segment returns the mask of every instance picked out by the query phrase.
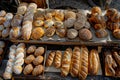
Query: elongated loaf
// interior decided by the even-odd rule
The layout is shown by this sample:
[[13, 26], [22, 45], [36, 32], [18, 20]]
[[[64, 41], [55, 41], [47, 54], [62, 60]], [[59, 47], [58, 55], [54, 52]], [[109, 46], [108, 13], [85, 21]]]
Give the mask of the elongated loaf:
[[89, 54], [89, 67], [88, 68], [90, 75], [97, 75], [99, 68], [100, 64], [99, 66], [100, 62], [98, 53], [96, 49], [92, 49]]
[[77, 77], [78, 75], [79, 70], [79, 66], [80, 60], [79, 61], [80, 57], [80, 48], [79, 47], [75, 47], [73, 51], [71, 64], [70, 73], [72, 76], [73, 77]]
[[88, 74], [88, 51], [87, 47], [81, 47], [80, 59], [79, 68], [79, 79], [86, 79], [86, 78]]
[[61, 75], [64, 77], [67, 76], [69, 74], [71, 61], [72, 53], [72, 49], [71, 48], [67, 48], [64, 53], [62, 60]]

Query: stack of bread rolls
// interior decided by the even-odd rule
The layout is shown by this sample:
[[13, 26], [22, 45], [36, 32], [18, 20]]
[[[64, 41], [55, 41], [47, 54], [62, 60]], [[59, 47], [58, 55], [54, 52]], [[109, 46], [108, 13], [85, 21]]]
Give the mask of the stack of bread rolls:
[[22, 38], [25, 40], [29, 40], [31, 36], [32, 30], [32, 25], [34, 14], [37, 8], [37, 5], [35, 3], [31, 3], [29, 4], [23, 19], [22, 28]]
[[37, 47], [34, 45], [32, 45], [28, 47], [27, 51], [27, 55], [25, 59], [25, 63], [26, 65], [23, 71], [24, 74], [27, 75], [31, 75], [32, 73], [33, 76], [37, 76], [41, 74], [42, 74], [42, 73], [44, 70], [44, 68], [42, 64], [44, 60], [43, 54], [45, 53], [45, 48], [43, 47]]
[[107, 18], [107, 23], [106, 21], [107, 25], [107, 28], [112, 31], [114, 37], [118, 39], [120, 39], [120, 34], [119, 36], [120, 32], [120, 25], [119, 27], [120, 20], [120, 16], [119, 12], [115, 9], [113, 8], [111, 8], [107, 10], [106, 14]]
[[70, 39], [75, 39], [79, 36], [80, 39], [84, 41], [88, 41], [88, 40], [92, 39], [92, 34], [90, 30], [89, 31], [90, 26], [89, 21], [88, 23], [87, 18], [84, 12], [85, 11], [78, 10], [78, 12], [77, 13], [73, 11], [65, 11], [65, 18], [64, 25], [67, 29], [67, 37]]
[[17, 9], [17, 12], [14, 17], [11, 23], [12, 29], [10, 31], [10, 39], [16, 39], [20, 37], [21, 37], [21, 30], [23, 18], [24, 15], [27, 10], [27, 8], [28, 4], [24, 2], [22, 4], [21, 2]]
[[90, 14], [88, 19], [90, 23], [91, 23], [95, 30], [96, 37], [100, 38], [104, 38], [108, 36], [108, 34], [106, 30], [106, 24], [104, 16], [103, 17], [102, 12], [100, 8], [98, 7], [93, 7], [91, 10], [91, 14]]
[[3, 10], [1, 10], [0, 13], [0, 37], [5, 38], [9, 36], [11, 24], [11, 21], [13, 17], [13, 14], [12, 13], [8, 13]]
[[3, 75], [4, 79], [11, 79], [12, 77], [12, 73], [14, 72], [16, 74], [21, 74], [22, 72], [22, 66], [24, 63], [25, 47], [25, 44], [23, 43], [18, 44], [16, 47], [16, 45], [12, 45], [10, 48], [9, 57], [9, 59], [7, 63], [5, 71]]

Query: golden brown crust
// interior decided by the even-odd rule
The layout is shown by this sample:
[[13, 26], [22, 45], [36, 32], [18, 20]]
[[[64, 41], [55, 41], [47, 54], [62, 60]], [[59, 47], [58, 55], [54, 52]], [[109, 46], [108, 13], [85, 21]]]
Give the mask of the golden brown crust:
[[108, 76], [115, 76], [115, 69], [113, 69], [117, 67], [117, 65], [113, 58], [112, 57], [111, 52], [107, 51], [108, 52], [105, 52], [106, 57], [105, 55], [105, 75]]
[[47, 67], [51, 66], [54, 60], [55, 55], [55, 51], [51, 51], [53, 52], [50, 52], [46, 61], [46, 65]]
[[36, 46], [34, 45], [30, 45], [32, 46], [29, 46], [27, 50], [27, 54], [34, 53], [36, 50]]
[[115, 59], [119, 66], [120, 66], [120, 56], [117, 52], [113, 52], [113, 55]]
[[29, 65], [26, 65], [23, 71], [24, 74], [26, 75], [30, 74], [33, 70], [33, 68], [32, 64], [27, 64]]
[[57, 50], [55, 55], [54, 64], [54, 65], [56, 68], [60, 68], [61, 66], [62, 54], [62, 52], [58, 50]]
[[64, 53], [62, 60], [61, 75], [64, 77], [67, 76], [69, 72], [70, 68], [71, 61], [72, 53], [72, 49], [71, 48], [67, 48]]
[[36, 58], [32, 55], [28, 55], [30, 56], [26, 57], [25, 62], [26, 64], [30, 64], [32, 62], [34, 62], [32, 61]]
[[73, 77], [77, 77], [79, 72], [79, 66], [80, 60], [79, 62], [80, 56], [80, 48], [79, 47], [75, 47], [73, 51], [72, 58], [71, 62], [70, 73], [72, 76]]
[[39, 39], [44, 35], [44, 30], [40, 27], [36, 27], [38, 28], [34, 28], [32, 32], [31, 38], [36, 40]]
[[47, 27], [45, 35], [48, 37], [50, 37], [54, 35], [56, 30], [57, 29], [53, 26], [48, 28]]
[[64, 19], [64, 13], [61, 11], [56, 11], [55, 14], [55, 19], [58, 21], [63, 21]]
[[103, 38], [108, 36], [108, 32], [104, 29], [100, 29], [95, 32], [97, 33], [95, 33], [98, 38]]
[[100, 62], [98, 53], [96, 49], [92, 49], [89, 54], [89, 64], [88, 68], [90, 75], [97, 75], [99, 68], [100, 64], [99, 66]]
[[120, 29], [115, 29], [113, 32], [113, 36], [118, 39], [120, 39]]
[[101, 15], [102, 13], [101, 9], [99, 8], [101, 7], [93, 7], [91, 10], [92, 15], [96, 15], [97, 14]]
[[45, 48], [43, 47], [38, 47], [35, 52], [34, 55], [36, 56], [43, 55], [45, 51]]
[[35, 27], [38, 27], [43, 26], [44, 22], [43, 20], [35, 20], [33, 23]]
[[66, 11], [65, 15], [65, 19], [71, 18], [76, 19], [76, 13], [72, 11]]
[[44, 67], [41, 65], [39, 65], [34, 68], [32, 73], [34, 77], [35, 76], [39, 75], [44, 71]]
[[66, 33], [66, 29], [64, 28], [58, 28], [60, 29], [56, 29], [56, 33], [59, 37], [63, 38], [61, 37], [65, 37]]
[[80, 57], [79, 70], [79, 76], [78, 74], [79, 78], [80, 79], [84, 79], [82, 80], [86, 79], [86, 78], [88, 74], [88, 51], [87, 47], [81, 47]]
[[43, 56], [39, 56], [33, 60], [33, 64], [36, 65], [38, 65], [42, 63], [44, 59]]

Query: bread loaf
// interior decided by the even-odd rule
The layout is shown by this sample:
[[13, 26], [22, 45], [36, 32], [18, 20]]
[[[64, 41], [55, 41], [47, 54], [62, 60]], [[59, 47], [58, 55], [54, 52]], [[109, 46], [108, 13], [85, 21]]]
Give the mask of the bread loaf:
[[62, 60], [61, 73], [62, 76], [64, 77], [68, 75], [70, 70], [71, 59], [72, 55], [72, 49], [71, 48], [67, 48], [64, 53]]
[[88, 68], [90, 75], [97, 75], [99, 69], [100, 63], [99, 56], [97, 51], [98, 50], [92, 49], [89, 54], [89, 64]]
[[88, 74], [88, 51], [87, 47], [83, 47], [85, 46], [81, 47], [80, 57], [79, 70], [79, 76], [78, 74], [79, 78], [80, 79], [86, 79], [86, 78]]
[[61, 66], [62, 54], [62, 52], [58, 50], [57, 50], [55, 55], [54, 64], [54, 65], [56, 68], [60, 68]]
[[47, 67], [51, 66], [54, 60], [55, 55], [55, 51], [51, 51], [53, 52], [50, 52], [46, 61], [46, 65]]
[[80, 48], [79, 47], [75, 47], [73, 51], [72, 58], [71, 62], [70, 73], [72, 76], [73, 77], [77, 77], [79, 72], [79, 67], [80, 59], [79, 61], [80, 57]]

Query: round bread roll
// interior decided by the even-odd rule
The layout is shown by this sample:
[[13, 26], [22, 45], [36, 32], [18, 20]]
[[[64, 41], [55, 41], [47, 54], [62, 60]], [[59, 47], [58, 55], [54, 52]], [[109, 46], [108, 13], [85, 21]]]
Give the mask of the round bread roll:
[[82, 29], [85, 25], [85, 20], [81, 20], [80, 18], [80, 20], [78, 19], [74, 24], [74, 29], [78, 30]]
[[32, 76], [36, 76], [40, 74], [44, 71], [44, 67], [41, 65], [36, 66], [33, 70], [32, 74], [34, 75]]
[[52, 13], [47, 13], [46, 15], [45, 13], [45, 18], [46, 20], [51, 19], [52, 19]]
[[64, 15], [63, 11], [59, 10], [58, 9], [55, 13], [55, 19], [58, 21], [63, 21], [64, 19]]
[[83, 40], [87, 41], [91, 39], [92, 39], [92, 34], [90, 30], [86, 29], [83, 29], [79, 30], [79, 38]]
[[76, 19], [70, 18], [64, 21], [64, 26], [68, 28], [69, 28], [73, 27], [74, 23], [75, 23]]
[[60, 37], [62, 38], [65, 37], [66, 33], [66, 29], [64, 28], [59, 28], [57, 29], [56, 30], [56, 34]]
[[33, 26], [40, 27], [38, 26], [43, 26], [44, 23], [43, 20], [35, 20], [33, 24], [35, 25]]
[[100, 7], [93, 7], [91, 10], [92, 15], [93, 14], [97, 14], [96, 13], [101, 15], [102, 11], [101, 11]]
[[76, 13], [72, 11], [66, 11], [65, 14], [65, 19], [71, 18], [76, 19]]
[[89, 22], [87, 22], [89, 21], [85, 22], [85, 26], [84, 27], [88, 29], [91, 27]]
[[2, 41], [0, 41], [0, 48], [4, 48], [5, 47], [5, 43]]
[[2, 37], [4, 38], [8, 37], [10, 30], [11, 29], [7, 28], [3, 30], [2, 33]]
[[36, 46], [35, 45], [31, 45], [27, 50], [27, 52], [28, 54], [33, 53], [35, 52], [36, 48]]
[[25, 63], [28, 64], [32, 63], [35, 58], [33, 55], [29, 55], [29, 56], [25, 58]]
[[39, 56], [33, 60], [33, 64], [36, 65], [38, 65], [42, 63], [44, 59], [43, 56]]
[[4, 17], [6, 15], [6, 11], [2, 10], [0, 12], [0, 17]]
[[30, 74], [33, 70], [33, 68], [32, 64], [27, 64], [29, 65], [26, 65], [23, 71], [24, 74], [26, 75]]
[[55, 21], [54, 25], [56, 29], [57, 28], [64, 28], [64, 25], [62, 21]]
[[73, 39], [77, 37], [78, 33], [78, 31], [74, 29], [68, 29], [67, 33], [67, 37], [70, 39]]
[[21, 74], [22, 72], [22, 66], [13, 66], [13, 72], [16, 74]]
[[0, 49], [0, 55], [4, 54], [3, 53], [3, 49], [1, 47]]
[[113, 31], [113, 36], [118, 39], [120, 39], [120, 29], [117, 29]]
[[100, 29], [95, 32], [97, 33], [95, 33], [98, 38], [102, 38], [107, 37], [108, 34], [106, 30], [104, 29]]
[[38, 47], [35, 52], [34, 55], [36, 56], [43, 55], [45, 51], [44, 47]]
[[7, 21], [8, 19], [8, 21], [12, 20], [13, 16], [13, 14], [11, 13], [7, 13], [5, 17]]
[[54, 25], [54, 21], [50, 20], [46, 20], [45, 22], [44, 20], [44, 26], [45, 28], [52, 27]]
[[4, 30], [4, 26], [2, 25], [0, 25], [0, 31]]
[[11, 79], [12, 78], [12, 74], [8, 72], [4, 72], [3, 74], [3, 78], [6, 79]]
[[39, 39], [44, 35], [44, 31], [41, 27], [37, 27], [33, 29], [32, 33], [31, 38], [35, 40]]
[[56, 29], [53, 25], [53, 27], [50, 27], [46, 29], [46, 33], [44, 34], [48, 37], [52, 37], [55, 33]]

